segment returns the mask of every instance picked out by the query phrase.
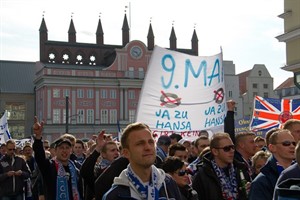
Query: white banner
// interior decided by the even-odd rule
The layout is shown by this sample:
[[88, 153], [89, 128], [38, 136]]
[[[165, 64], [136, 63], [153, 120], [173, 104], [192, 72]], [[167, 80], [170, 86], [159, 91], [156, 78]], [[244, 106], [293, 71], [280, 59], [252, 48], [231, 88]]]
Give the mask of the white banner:
[[6, 142], [9, 139], [11, 139], [11, 136], [8, 128], [7, 115], [7, 111], [5, 111], [4, 115], [1, 117], [0, 122], [0, 142], [1, 144]]
[[223, 130], [224, 119], [227, 111], [225, 95], [224, 73], [222, 62], [222, 53], [212, 56], [193, 56], [169, 50], [156, 46], [152, 54], [140, 96], [136, 121], [147, 123], [157, 136], [180, 132], [183, 137], [196, 138], [200, 130], [207, 130], [212, 133]]

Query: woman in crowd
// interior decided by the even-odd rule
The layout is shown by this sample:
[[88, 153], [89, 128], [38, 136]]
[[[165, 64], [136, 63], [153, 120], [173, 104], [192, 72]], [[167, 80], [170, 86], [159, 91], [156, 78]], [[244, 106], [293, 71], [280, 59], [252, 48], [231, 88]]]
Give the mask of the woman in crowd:
[[271, 154], [265, 151], [261, 150], [257, 152], [256, 152], [254, 156], [252, 158], [252, 166], [254, 174], [253, 172], [252, 176], [252, 180], [254, 180], [255, 177], [259, 174], [262, 167], [266, 164], [267, 160]]
[[163, 162], [162, 167], [163, 170], [170, 175], [171, 175], [177, 184], [180, 190], [182, 198], [180, 199], [185, 200], [198, 200], [198, 195], [196, 191], [191, 188], [190, 183], [190, 179], [186, 164], [180, 159], [180, 158], [172, 156], [174, 157], [167, 157], [165, 161]]

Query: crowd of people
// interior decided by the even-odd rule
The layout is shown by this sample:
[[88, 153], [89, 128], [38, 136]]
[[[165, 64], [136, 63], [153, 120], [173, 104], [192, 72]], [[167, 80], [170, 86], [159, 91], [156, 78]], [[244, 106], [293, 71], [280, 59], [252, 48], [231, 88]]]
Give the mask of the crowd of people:
[[34, 134], [34, 142], [26, 144], [21, 150], [17, 151], [16, 144], [12, 139], [1, 145], [0, 150], [0, 200], [64, 200], [100, 200], [135, 199], [146, 200], [151, 199], [198, 200], [244, 200], [270, 200], [282, 197], [300, 200], [300, 121], [292, 119], [287, 121], [282, 128], [271, 129], [267, 132], [265, 137], [257, 136], [252, 132], [234, 133], [234, 101], [227, 102], [228, 111], [224, 123], [224, 132], [210, 134], [206, 131], [201, 131], [198, 138], [192, 141], [187, 138], [182, 138], [180, 134], [163, 135], [155, 139], [147, 124], [139, 122], [129, 124], [123, 131], [120, 141], [114, 141], [110, 134], [106, 134], [104, 130], [93, 136], [87, 143], [67, 133], [52, 142], [43, 139], [43, 123], [36, 118], [33, 126]]

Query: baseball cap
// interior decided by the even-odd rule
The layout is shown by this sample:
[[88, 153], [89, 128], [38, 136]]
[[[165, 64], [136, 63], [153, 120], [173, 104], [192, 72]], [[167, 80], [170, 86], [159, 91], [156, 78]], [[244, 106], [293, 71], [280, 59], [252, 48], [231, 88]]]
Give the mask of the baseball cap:
[[61, 138], [55, 141], [55, 148], [56, 148], [65, 143], [66, 144], [68, 144], [71, 148], [72, 144], [69, 139], [65, 138]]

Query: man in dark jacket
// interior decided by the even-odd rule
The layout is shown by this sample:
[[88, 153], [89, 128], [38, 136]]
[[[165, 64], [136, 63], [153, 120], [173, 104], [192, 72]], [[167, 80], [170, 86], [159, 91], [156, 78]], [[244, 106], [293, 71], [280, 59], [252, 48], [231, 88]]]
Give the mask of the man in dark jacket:
[[286, 168], [290, 166], [295, 158], [295, 145], [296, 143], [294, 138], [291, 134], [289, 130], [283, 129], [274, 132], [270, 135], [268, 145], [268, 149], [273, 154], [269, 158], [265, 166], [261, 170], [257, 177], [252, 181], [249, 198], [251, 200], [263, 199], [266, 200], [272, 200], [274, 189], [278, 178], [282, 171]]
[[234, 146], [232, 141], [227, 133], [217, 133], [212, 136], [210, 146], [211, 152], [204, 155], [203, 161], [199, 167], [199, 171], [195, 176], [192, 183], [192, 187], [196, 190], [199, 196], [199, 199], [204, 200], [219, 199], [217, 200], [228, 199], [238, 199], [240, 200], [247, 199], [247, 191], [245, 191], [249, 188], [242, 184], [242, 180], [250, 181], [247, 171], [247, 167], [242, 163], [234, 160]]
[[180, 199], [180, 193], [175, 181], [161, 169], [155, 167], [154, 164], [156, 157], [155, 142], [150, 129], [146, 124], [140, 123], [135, 123], [127, 125], [122, 135], [121, 142], [124, 157], [128, 158], [130, 163], [126, 169], [121, 172], [120, 176], [114, 179], [114, 183], [111, 189], [104, 195], [103, 200], [133, 199], [158, 199], [162, 197], [169, 199]]
[[51, 160], [45, 157], [45, 152], [43, 147], [42, 134], [42, 126], [44, 125], [39, 123], [35, 116], [35, 123], [33, 128], [35, 135], [35, 139], [33, 145], [33, 149], [35, 154], [35, 158], [43, 178], [44, 183], [45, 195], [46, 200], [82, 200], [82, 185], [80, 181], [79, 172], [78, 168], [75, 165], [70, 159], [70, 156], [72, 152], [72, 145], [69, 139], [63, 138], [58, 139], [55, 143], [55, 147], [56, 157]]
[[7, 199], [22, 200], [24, 194], [23, 190], [24, 186], [24, 180], [28, 179], [30, 176], [30, 170], [24, 159], [20, 157], [15, 155], [15, 153], [16, 145], [14, 140], [11, 139], [6, 142], [7, 152], [5, 156], [0, 160], [0, 197]]

